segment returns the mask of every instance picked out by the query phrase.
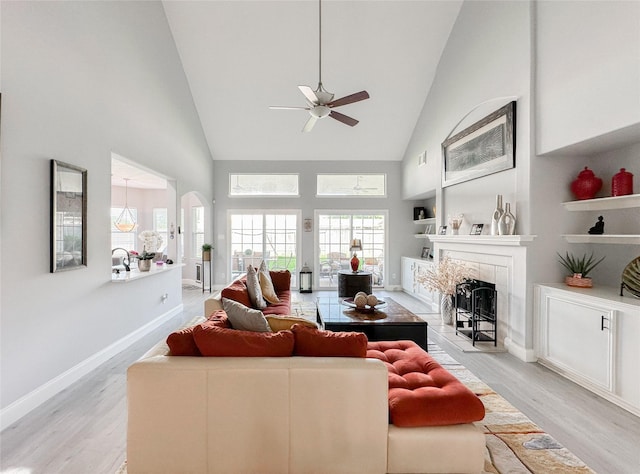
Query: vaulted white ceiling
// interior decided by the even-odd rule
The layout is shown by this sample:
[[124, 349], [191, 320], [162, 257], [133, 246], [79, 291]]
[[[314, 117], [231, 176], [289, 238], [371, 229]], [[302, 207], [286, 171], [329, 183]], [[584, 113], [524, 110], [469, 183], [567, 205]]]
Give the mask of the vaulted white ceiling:
[[167, 1], [163, 4], [195, 103], [214, 160], [401, 160], [423, 106], [441, 55], [462, 2], [457, 0], [367, 1], [326, 0], [322, 2], [322, 79], [324, 87], [337, 98], [366, 89], [372, 98], [361, 102], [340, 107], [338, 111], [361, 121], [352, 128], [328, 117], [318, 121], [310, 133], [300, 132], [309, 116], [307, 111], [269, 110], [270, 105], [304, 106], [306, 101], [296, 86], [308, 85], [315, 89], [318, 82], [318, 0], [263, 1]]

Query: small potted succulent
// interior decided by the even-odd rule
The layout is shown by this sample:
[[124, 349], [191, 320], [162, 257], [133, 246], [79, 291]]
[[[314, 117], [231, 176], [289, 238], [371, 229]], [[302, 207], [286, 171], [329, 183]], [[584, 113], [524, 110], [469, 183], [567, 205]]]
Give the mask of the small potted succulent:
[[211, 259], [211, 255], [212, 245], [205, 242], [202, 246], [202, 255], [203, 261], [210, 261]]
[[603, 261], [605, 257], [596, 260], [593, 253], [588, 257], [586, 253], [581, 257], [577, 257], [567, 252], [565, 256], [558, 254], [559, 261], [571, 274], [565, 277], [565, 283], [569, 286], [589, 288], [593, 286], [592, 279], [588, 275], [597, 265]]

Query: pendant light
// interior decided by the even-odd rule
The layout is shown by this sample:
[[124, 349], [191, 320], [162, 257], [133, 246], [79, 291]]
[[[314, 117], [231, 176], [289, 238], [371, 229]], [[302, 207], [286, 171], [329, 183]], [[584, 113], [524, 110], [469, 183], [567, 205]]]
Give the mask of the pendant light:
[[114, 226], [121, 232], [131, 232], [136, 226], [135, 219], [132, 212], [128, 206], [128, 178], [123, 178], [125, 182], [125, 206], [124, 208], [118, 217], [114, 222]]

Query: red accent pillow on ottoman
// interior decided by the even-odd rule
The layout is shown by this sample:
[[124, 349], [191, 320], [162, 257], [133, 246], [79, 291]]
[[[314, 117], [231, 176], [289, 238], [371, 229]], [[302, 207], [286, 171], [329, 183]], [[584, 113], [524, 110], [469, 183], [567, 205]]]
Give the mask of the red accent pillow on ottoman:
[[388, 368], [390, 420], [393, 424], [400, 427], [438, 426], [468, 423], [484, 419], [485, 411], [482, 401], [470, 390], [449, 372], [438, 364], [430, 355], [412, 341], [384, 341], [368, 343], [367, 357], [381, 359]]
[[332, 357], [358, 357], [362, 358], [366, 357], [368, 339], [364, 333], [354, 332], [336, 332], [320, 330], [297, 324], [291, 329], [295, 337], [295, 342], [294, 355], [299, 356]]

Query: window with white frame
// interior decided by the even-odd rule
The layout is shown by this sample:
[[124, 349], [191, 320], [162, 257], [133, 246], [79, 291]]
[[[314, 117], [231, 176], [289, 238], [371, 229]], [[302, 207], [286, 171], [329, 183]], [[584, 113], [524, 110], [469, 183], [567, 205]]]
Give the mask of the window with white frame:
[[386, 174], [382, 173], [374, 174], [350, 173], [352, 174], [317, 174], [317, 196], [322, 197], [382, 197], [386, 196]]
[[168, 215], [167, 208], [153, 208], [153, 230], [157, 232], [161, 236], [162, 240], [162, 245], [156, 250], [159, 252], [164, 252], [167, 247], [168, 241]]
[[202, 246], [204, 243], [204, 206], [192, 206], [192, 252], [194, 258], [202, 258]]
[[338, 283], [337, 275], [340, 270], [346, 270], [351, 271], [350, 262], [352, 255], [350, 248], [351, 239], [360, 239], [362, 243], [362, 251], [356, 253], [360, 262], [360, 270], [371, 272], [373, 285], [379, 287], [384, 286], [384, 264], [386, 244], [386, 231], [387, 211], [317, 211], [318, 247], [316, 266], [318, 270], [318, 288], [336, 288]]
[[296, 269], [298, 268], [297, 259], [298, 248], [297, 246], [300, 215], [298, 211], [267, 211], [251, 210], [249, 211], [229, 211], [230, 251], [231, 260], [230, 264], [232, 277], [235, 277], [246, 271], [248, 264], [258, 268], [263, 260], [268, 268], [277, 270], [288, 269], [292, 275], [291, 287], [297, 287]]
[[249, 174], [229, 173], [229, 195], [233, 197], [280, 196], [299, 196], [299, 174], [271, 174], [267, 173], [253, 174]]

